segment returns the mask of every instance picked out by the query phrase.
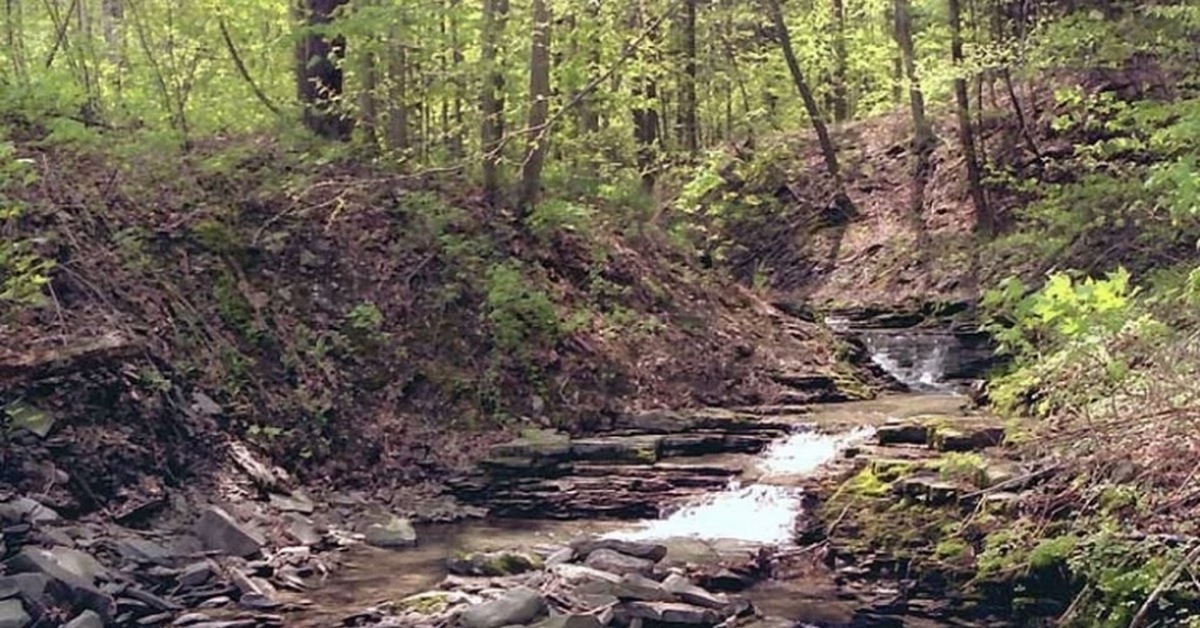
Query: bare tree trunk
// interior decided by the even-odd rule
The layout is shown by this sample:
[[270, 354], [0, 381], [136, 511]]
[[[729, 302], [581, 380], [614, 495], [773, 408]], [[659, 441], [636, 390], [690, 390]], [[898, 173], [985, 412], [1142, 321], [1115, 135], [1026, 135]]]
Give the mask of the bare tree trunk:
[[961, 29], [961, 13], [960, 0], [949, 0], [949, 18], [952, 38], [951, 51], [953, 62], [959, 71], [953, 82], [957, 108], [960, 141], [966, 162], [970, 191], [975, 211], [975, 230], [985, 236], [990, 236], [994, 230], [994, 221], [982, 182], [981, 166], [976, 148], [973, 126], [970, 115], [970, 105], [966, 77], [962, 76], [964, 56]]
[[360, 96], [360, 125], [363, 131], [367, 145], [374, 151], [379, 148], [378, 125], [379, 119], [377, 91], [378, 87], [377, 66], [377, 56], [375, 51], [364, 53], [362, 61], [362, 82]]
[[5, 41], [7, 49], [7, 54], [11, 63], [13, 74], [23, 83], [27, 82], [28, 75], [24, 53], [22, 19], [22, 7], [19, 0], [5, 0]]
[[699, 138], [697, 112], [697, 41], [696, 24], [698, 0], [684, 0], [683, 41], [684, 66], [681, 78], [680, 101], [679, 106], [680, 138], [683, 149], [693, 156], [699, 152]]
[[459, 9], [461, 0], [449, 0], [450, 17], [449, 21], [450, 37], [454, 75], [453, 115], [454, 129], [451, 136], [450, 151], [451, 156], [458, 159], [463, 157], [465, 149], [463, 103], [466, 97], [466, 86], [462, 74], [462, 67], [465, 60], [459, 33]]
[[388, 53], [387, 74], [387, 114], [386, 143], [388, 150], [396, 152], [406, 152], [410, 147], [409, 126], [408, 67], [407, 50], [398, 28], [393, 25], [389, 41], [391, 49]]
[[839, 122], [848, 120], [851, 115], [848, 96], [847, 73], [848, 58], [847, 54], [845, 19], [845, 7], [844, 0], [832, 0], [834, 35], [833, 34], [834, 52], [833, 89], [833, 100], [834, 120]]
[[915, 68], [915, 50], [911, 18], [911, 9], [908, 0], [894, 0], [892, 8], [893, 16], [893, 35], [899, 50], [899, 62], [909, 83], [909, 95], [911, 115], [913, 123], [912, 160], [912, 179], [909, 203], [908, 218], [917, 239], [917, 248], [920, 252], [922, 263], [928, 258], [928, 236], [924, 220], [925, 191], [932, 173], [932, 156], [935, 146], [935, 139], [932, 126], [926, 114], [923, 94]]
[[[657, 179], [658, 150], [660, 126], [658, 85], [655, 78], [644, 67], [639, 70], [639, 75], [633, 77], [631, 83], [631, 93], [634, 104], [631, 112], [633, 117], [635, 141], [637, 148], [637, 163], [640, 171], [643, 191], [649, 194], [653, 192]], [[631, 10], [631, 31], [641, 30], [645, 25], [643, 13], [644, 8], [640, 3]], [[640, 59], [644, 53], [638, 50], [637, 54]]]
[[894, 0], [893, 8], [894, 26], [894, 36], [900, 50], [900, 56], [905, 75], [909, 83], [909, 96], [914, 129], [914, 145], [918, 152], [929, 149], [934, 139], [932, 127], [926, 115], [924, 100], [919, 78], [916, 74], [915, 61], [915, 49], [912, 29], [911, 12], [909, 0]]
[[346, 44], [344, 37], [338, 36], [331, 40], [313, 31], [313, 27], [332, 23], [334, 10], [348, 0], [302, 0], [295, 5], [302, 23], [306, 28], [295, 49], [295, 71], [298, 97], [304, 107], [303, 120], [306, 127], [316, 135], [329, 139], [344, 141], [350, 138], [353, 125], [352, 120], [337, 110], [343, 87], [343, 74], [337, 63], [344, 57]]
[[797, 60], [779, 0], [764, 0], [775, 27], [776, 34], [779, 39], [783, 54], [794, 83], [802, 99], [819, 142], [827, 170], [838, 183], [839, 192], [841, 192], [841, 176], [836, 149], [830, 136], [822, 114], [811, 89], [805, 78]]
[[505, 124], [503, 91], [504, 77], [502, 70], [497, 67], [500, 56], [500, 48], [507, 20], [508, 0], [484, 0], [481, 40], [481, 58], [484, 66], [490, 69], [483, 83], [481, 102], [482, 123], [481, 127], [482, 163], [485, 201], [492, 205], [498, 205], [501, 195], [501, 181], [500, 164], [502, 156], [504, 128]]
[[548, 119], [551, 93], [550, 76], [550, 45], [552, 16], [547, 0], [533, 0], [533, 30], [531, 47], [529, 96], [531, 101], [528, 122], [528, 132], [531, 139], [522, 166], [521, 188], [518, 197], [519, 217], [523, 218], [534, 205], [539, 195], [541, 184], [541, 174], [548, 148], [550, 134], [543, 131]]

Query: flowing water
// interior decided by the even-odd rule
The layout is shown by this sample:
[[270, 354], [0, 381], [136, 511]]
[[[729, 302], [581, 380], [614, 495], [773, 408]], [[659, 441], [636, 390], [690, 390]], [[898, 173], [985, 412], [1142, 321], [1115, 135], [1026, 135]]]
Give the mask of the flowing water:
[[[669, 547], [667, 561], [694, 562], [719, 561], [725, 556], [768, 545], [788, 545], [806, 505], [804, 484], [845, 449], [872, 436], [874, 426], [892, 418], [958, 411], [961, 402], [943, 376], [952, 347], [927, 337], [918, 342], [901, 338], [890, 342], [866, 339], [875, 361], [902, 382], [923, 393], [889, 396], [870, 401], [823, 405], [813, 408], [809, 426], [772, 444], [750, 462], [739, 479], [735, 479], [722, 491], [696, 497], [682, 504], [665, 504], [660, 519], [645, 521], [479, 521], [421, 528], [419, 547], [404, 551], [388, 551], [358, 545], [347, 552], [345, 562], [326, 582], [303, 594], [310, 609], [289, 616], [289, 626], [336, 626], [346, 614], [385, 600], [394, 600], [434, 587], [446, 574], [446, 558], [460, 552], [534, 548], [564, 544], [578, 535], [597, 535], [630, 540], [656, 540]], [[826, 578], [762, 583], [746, 593], [756, 606], [770, 615], [808, 622], [821, 622], [854, 613], [853, 602], [837, 599], [835, 586]]]
[[797, 518], [804, 512], [804, 489], [770, 484], [770, 479], [786, 476], [805, 476], [836, 457], [841, 450], [870, 436], [873, 430], [868, 427], [860, 427], [838, 435], [811, 431], [794, 434], [768, 447], [754, 466], [759, 475], [757, 483], [747, 484], [735, 477], [724, 492], [699, 497], [694, 502], [681, 506], [662, 519], [642, 523], [635, 529], [609, 532], [606, 537], [628, 540], [657, 540], [679, 538], [721, 539], [761, 544], [785, 545], [790, 543]]

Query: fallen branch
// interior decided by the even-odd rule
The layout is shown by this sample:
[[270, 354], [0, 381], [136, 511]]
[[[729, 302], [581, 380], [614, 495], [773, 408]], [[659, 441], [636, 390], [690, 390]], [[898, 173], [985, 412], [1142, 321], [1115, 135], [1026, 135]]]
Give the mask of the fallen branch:
[[85, 371], [129, 360], [141, 355], [143, 349], [141, 345], [116, 332], [109, 332], [103, 336], [65, 347], [36, 351], [6, 359], [0, 359], [0, 387], [9, 386], [22, 382], [35, 381], [63, 374]]

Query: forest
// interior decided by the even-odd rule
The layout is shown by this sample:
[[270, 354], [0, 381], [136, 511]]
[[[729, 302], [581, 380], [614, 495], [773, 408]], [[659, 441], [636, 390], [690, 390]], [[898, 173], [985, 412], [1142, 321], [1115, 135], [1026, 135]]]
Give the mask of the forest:
[[[676, 626], [1199, 626], [1200, 396], [1200, 3], [1182, 0], [5, 0], [0, 53], [0, 628], [36, 626]], [[733, 519], [696, 532], [708, 555], [673, 537], [638, 536], [624, 526], [718, 511], [725, 497], [744, 499]], [[783, 508], [785, 532], [772, 538], [770, 507]], [[361, 580], [407, 571], [429, 580]]]

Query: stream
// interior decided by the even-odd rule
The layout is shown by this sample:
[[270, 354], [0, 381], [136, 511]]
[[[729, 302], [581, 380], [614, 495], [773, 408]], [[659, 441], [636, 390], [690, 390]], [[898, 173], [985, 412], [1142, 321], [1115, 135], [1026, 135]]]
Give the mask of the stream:
[[[904, 345], [898, 352], [895, 345], [868, 342], [877, 364], [916, 392], [889, 396], [869, 401], [818, 405], [805, 418], [805, 424], [744, 461], [743, 472], [729, 480], [724, 490], [705, 492], [679, 503], [663, 504], [659, 518], [647, 520], [584, 519], [580, 520], [490, 519], [418, 527], [419, 546], [398, 552], [358, 544], [347, 551], [342, 566], [314, 589], [295, 594], [291, 601], [306, 607], [290, 617], [288, 626], [333, 626], [360, 608], [430, 590], [448, 575], [447, 558], [464, 553], [509, 550], [533, 551], [563, 544], [581, 536], [636, 541], [654, 541], [667, 546], [666, 564], [715, 564], [730, 555], [752, 553], [761, 547], [787, 548], [793, 545], [797, 519], [804, 516], [807, 505], [805, 483], [848, 448], [864, 442], [874, 434], [874, 427], [887, 421], [920, 415], [958, 412], [963, 400], [942, 377], [950, 346], [939, 342]], [[743, 593], [760, 611], [807, 626], [844, 621], [854, 616], [854, 603], [836, 599], [831, 575], [759, 583]]]

